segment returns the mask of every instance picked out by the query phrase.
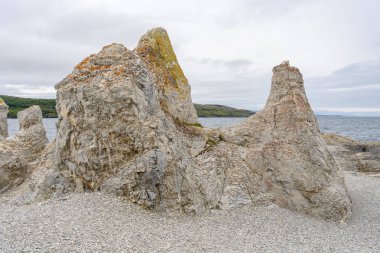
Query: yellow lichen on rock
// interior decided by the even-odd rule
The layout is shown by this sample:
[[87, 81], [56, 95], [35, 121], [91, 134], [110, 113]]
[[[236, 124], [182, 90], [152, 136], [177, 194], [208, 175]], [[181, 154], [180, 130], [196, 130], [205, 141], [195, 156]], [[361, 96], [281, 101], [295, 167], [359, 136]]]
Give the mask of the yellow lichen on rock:
[[75, 68], [75, 69], [83, 71], [91, 71], [102, 70], [109, 69], [110, 67], [110, 65], [105, 65], [93, 64], [91, 61], [91, 60], [94, 56], [95, 55], [91, 55], [80, 62]]
[[181, 89], [181, 86], [188, 85], [188, 81], [185, 76], [179, 64], [176, 56], [172, 47], [171, 42], [167, 33], [163, 28], [157, 28], [149, 31], [141, 38], [138, 46], [136, 49], [136, 51], [143, 59], [155, 73], [165, 80], [159, 84], [163, 85], [163, 88], [174, 88], [178, 89], [179, 93], [185, 96], [188, 94], [183, 94], [185, 91]]
[[[196, 111], [191, 102], [191, 89], [187, 79], [184, 74], [179, 64], [168, 35], [165, 29], [161, 28], [155, 28], [150, 30], [144, 35], [143, 35], [134, 51], [138, 54], [148, 67], [155, 74], [157, 88], [162, 92], [162, 97], [160, 98], [161, 104], [169, 104], [168, 108], [163, 108], [163, 109], [182, 121], [189, 123], [196, 123], [197, 121]], [[186, 104], [186, 106], [176, 106], [180, 104]], [[171, 101], [170, 103], [166, 103], [165, 101]], [[179, 102], [173, 104], [173, 101]]]
[[5, 104], [5, 103], [0, 97], [0, 105]]

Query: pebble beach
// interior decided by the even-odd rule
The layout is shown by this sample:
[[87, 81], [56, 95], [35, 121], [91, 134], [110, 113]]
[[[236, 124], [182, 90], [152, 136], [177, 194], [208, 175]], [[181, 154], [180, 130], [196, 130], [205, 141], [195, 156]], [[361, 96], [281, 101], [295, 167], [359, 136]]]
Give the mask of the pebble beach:
[[12, 196], [5, 194], [0, 201], [0, 252], [380, 252], [380, 176], [375, 174], [345, 173], [346, 184], [352, 200], [353, 212], [351, 218], [345, 223], [328, 222], [272, 205], [266, 206], [247, 206], [227, 212], [218, 211], [198, 216], [174, 213], [156, 213], [144, 210], [120, 198], [99, 193], [91, 193], [67, 195], [62, 198], [24, 205], [20, 205], [12, 201]]

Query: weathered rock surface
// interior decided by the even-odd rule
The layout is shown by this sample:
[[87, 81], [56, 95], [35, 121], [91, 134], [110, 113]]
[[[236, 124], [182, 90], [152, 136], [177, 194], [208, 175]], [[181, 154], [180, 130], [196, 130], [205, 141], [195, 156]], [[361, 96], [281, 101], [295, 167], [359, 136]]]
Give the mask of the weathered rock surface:
[[342, 169], [351, 171], [372, 172], [380, 172], [380, 142], [363, 142], [354, 140], [347, 137], [340, 136], [335, 134], [324, 134], [323, 137], [330, 151], [333, 155], [338, 164]]
[[[230, 204], [238, 199], [233, 195], [245, 196], [246, 202], [251, 198], [255, 199], [260, 196], [270, 200], [280, 206], [326, 218], [335, 220], [347, 217], [350, 213], [350, 202], [342, 175], [322, 138], [314, 115], [311, 109], [305, 94], [302, 75], [297, 68], [290, 66], [287, 60], [280, 65], [273, 68], [272, 84], [269, 98], [264, 109], [238, 126], [221, 130], [224, 142], [235, 144], [241, 150], [236, 153], [242, 158], [235, 175], [240, 175], [232, 185], [232, 192], [228, 195], [224, 189], [224, 195], [228, 197]], [[238, 186], [243, 182], [244, 187]]]
[[[99, 189], [125, 195], [132, 201], [148, 207], [157, 205], [162, 195], [171, 194], [177, 196], [177, 192], [173, 189], [174, 181], [167, 185], [162, 184], [163, 178], [176, 173], [182, 158], [190, 161], [194, 150], [203, 148], [203, 136], [186, 123], [180, 112], [173, 111], [168, 114], [161, 107], [159, 89], [164, 83], [157, 87], [155, 74], [151, 72], [143, 60], [135, 53], [118, 44], [113, 44], [106, 47], [98, 54], [90, 56], [80, 63], [69, 76], [56, 86], [57, 90], [57, 108], [59, 117], [54, 159], [60, 174], [53, 176], [54, 180], [46, 180], [41, 189], [49, 189], [49, 182], [53, 182], [59, 185], [50, 187], [64, 192], [72, 190], [79, 191], [95, 190]], [[165, 186], [170, 193], [161, 194]]]
[[90, 56], [77, 65], [72, 73], [56, 86], [57, 91], [58, 131], [55, 142], [47, 150], [41, 161], [37, 162], [38, 172], [46, 171], [47, 175], [35, 189], [39, 191], [38, 196], [47, 197], [73, 191], [92, 191], [99, 190], [121, 195], [143, 207], [159, 210], [168, 209], [199, 213], [212, 209], [228, 209], [253, 203], [272, 202], [280, 206], [326, 219], [343, 220], [349, 216], [351, 207], [343, 178], [319, 131], [316, 121], [305, 94], [302, 76], [298, 69], [286, 62], [274, 68], [271, 93], [264, 109], [238, 126], [222, 129], [207, 129], [194, 126], [196, 122], [195, 111], [191, 103], [190, 88], [179, 66], [167, 35], [161, 27], [150, 31], [142, 37], [137, 48], [131, 51], [119, 44], [113, 44], [102, 49], [98, 54]]
[[8, 107], [2, 99], [0, 97], [0, 140], [8, 137], [8, 126], [7, 121]]
[[20, 130], [15, 137], [10, 137], [0, 142], [0, 192], [3, 192], [8, 189], [23, 182], [28, 172], [28, 166], [38, 158], [44, 149], [48, 141], [47, 139], [45, 130], [42, 123], [42, 113], [39, 106], [34, 106], [19, 112], [17, 116], [19, 120]]
[[161, 109], [177, 118], [180, 121], [186, 123], [193, 124], [197, 123], [197, 113], [192, 103], [191, 94], [191, 89], [187, 79], [184, 74], [179, 64], [176, 56], [174, 52], [167, 32], [162, 28], [154, 28], [156, 29], [149, 30], [140, 40], [137, 46], [134, 50], [146, 64], [151, 73], [153, 73], [155, 83], [158, 90]]

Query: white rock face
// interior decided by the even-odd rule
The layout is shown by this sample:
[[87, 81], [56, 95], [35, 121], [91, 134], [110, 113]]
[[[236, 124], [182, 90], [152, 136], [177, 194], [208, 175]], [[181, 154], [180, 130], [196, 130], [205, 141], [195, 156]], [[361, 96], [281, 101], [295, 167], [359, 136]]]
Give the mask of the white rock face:
[[77, 65], [72, 73], [57, 85], [58, 134], [55, 142], [39, 165], [38, 171], [50, 171], [38, 188], [40, 196], [47, 197], [73, 191], [92, 191], [99, 190], [124, 196], [131, 201], [145, 208], [199, 213], [214, 209], [229, 209], [249, 204], [272, 202], [280, 206], [326, 219], [343, 220], [350, 215], [351, 205], [342, 176], [320, 133], [316, 120], [305, 95], [302, 76], [298, 69], [285, 62], [273, 69], [271, 94], [264, 109], [238, 126], [221, 129], [208, 129], [194, 126], [196, 119], [191, 102], [189, 86], [179, 74], [176, 59], [165, 31], [160, 28], [149, 31], [141, 40], [138, 47], [132, 51], [119, 44], [113, 44], [102, 49], [98, 54], [90, 56]]
[[47, 139], [45, 130], [42, 123], [42, 113], [39, 106], [33, 106], [29, 108], [19, 112], [17, 116], [18, 116], [20, 127], [20, 131], [13, 137], [8, 138], [0, 142], [0, 193], [12, 187], [12, 186], [20, 184], [25, 178], [28, 172], [28, 166], [40, 156], [48, 141]]
[[8, 126], [7, 121], [8, 107], [2, 99], [0, 97], [0, 140], [8, 137]]

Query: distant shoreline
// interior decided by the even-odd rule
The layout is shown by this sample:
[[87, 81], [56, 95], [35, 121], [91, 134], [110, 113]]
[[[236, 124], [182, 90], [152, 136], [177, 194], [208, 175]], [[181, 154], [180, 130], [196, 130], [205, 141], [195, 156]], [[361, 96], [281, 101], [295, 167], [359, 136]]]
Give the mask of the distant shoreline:
[[[56, 104], [56, 99], [45, 99], [23, 98], [19, 97], [11, 96], [0, 95], [0, 96], [9, 107], [8, 118], [17, 118], [17, 113], [33, 105], [38, 105], [41, 107], [43, 118], [57, 118], [58, 116], [55, 108]], [[209, 118], [214, 117], [248, 117], [256, 113], [249, 110], [242, 109], [238, 109], [222, 105], [194, 104], [198, 117], [205, 117]]]
[[[0, 95], [0, 99], [1, 97], [9, 107], [8, 119], [17, 118], [18, 112], [27, 108], [33, 105], [39, 105], [43, 113], [43, 118], [58, 118], [58, 116], [55, 108], [56, 104], [56, 99], [46, 99], [24, 98], [12, 96]], [[198, 118], [240, 118], [249, 117], [255, 114], [257, 112], [249, 110], [233, 108], [228, 106], [212, 104], [198, 104], [194, 103], [194, 106], [197, 112]], [[340, 114], [329, 114], [327, 111], [326, 114], [315, 113], [316, 116], [322, 116], [345, 117], [380, 117], [379, 115], [353, 115], [348, 113]]]

